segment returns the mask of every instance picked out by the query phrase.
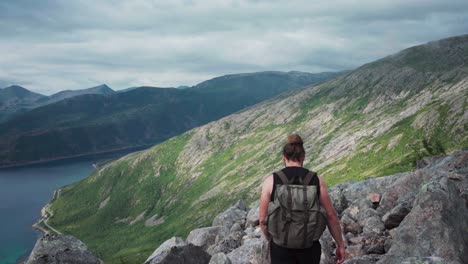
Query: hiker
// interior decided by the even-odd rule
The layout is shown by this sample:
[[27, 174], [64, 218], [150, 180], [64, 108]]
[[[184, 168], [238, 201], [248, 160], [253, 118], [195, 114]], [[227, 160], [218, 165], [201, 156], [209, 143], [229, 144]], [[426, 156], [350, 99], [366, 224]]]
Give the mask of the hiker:
[[305, 152], [302, 139], [299, 135], [293, 134], [288, 137], [288, 143], [284, 146], [282, 159], [286, 167], [268, 176], [263, 182], [260, 203], [259, 219], [261, 228], [266, 238], [269, 242], [271, 264], [286, 264], [290, 263], [309, 264], [320, 264], [321, 248], [319, 239], [327, 225], [337, 245], [336, 254], [336, 263], [343, 263], [345, 258], [345, 249], [338, 217], [328, 194], [325, 182], [314, 172], [310, 171], [303, 167]]

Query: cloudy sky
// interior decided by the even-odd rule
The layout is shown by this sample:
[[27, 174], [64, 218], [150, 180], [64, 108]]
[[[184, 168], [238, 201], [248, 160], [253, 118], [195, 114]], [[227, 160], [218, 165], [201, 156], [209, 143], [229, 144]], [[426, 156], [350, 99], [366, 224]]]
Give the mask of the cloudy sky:
[[194, 85], [204, 80], [226, 74], [269, 70], [318, 72], [351, 69], [411, 46], [447, 37], [468, 33], [468, 0], [401, 0], [317, 1], [313, 0], [295, 1], [264, 0], [236, 1], [206, 0], [202, 1], [156, 0], [113, 0], [105, 1], [87, 0], [73, 1], [1, 0], [0, 5], [0, 87], [15, 83], [47, 95], [64, 89], [81, 89], [105, 83], [117, 90], [133, 86], [148, 85], [162, 87], [185, 85]]

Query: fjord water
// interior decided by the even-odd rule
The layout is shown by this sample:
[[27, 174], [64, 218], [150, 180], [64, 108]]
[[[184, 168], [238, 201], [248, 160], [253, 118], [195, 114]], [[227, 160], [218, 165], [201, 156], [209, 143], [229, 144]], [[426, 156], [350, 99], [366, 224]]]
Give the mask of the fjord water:
[[31, 251], [40, 233], [32, 228], [32, 224], [36, 222], [40, 216], [40, 210], [52, 197], [53, 191], [63, 186], [80, 180], [90, 175], [94, 170], [93, 163], [122, 156], [130, 151], [120, 152], [97, 156], [77, 159], [51, 162], [32, 166], [4, 169], [0, 169], [0, 264], [15, 263], [21, 258], [25, 258]]

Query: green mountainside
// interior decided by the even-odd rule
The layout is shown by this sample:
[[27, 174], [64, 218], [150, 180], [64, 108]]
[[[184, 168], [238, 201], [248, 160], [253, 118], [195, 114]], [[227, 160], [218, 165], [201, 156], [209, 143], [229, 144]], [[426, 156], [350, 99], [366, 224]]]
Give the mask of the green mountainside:
[[467, 134], [468, 35], [433, 42], [408, 49], [361, 67], [322, 84], [277, 97], [250, 108], [191, 130], [146, 150], [130, 154], [106, 165], [84, 180], [62, 188], [48, 208], [54, 213], [47, 222], [62, 232], [72, 234], [85, 242], [91, 251], [108, 263], [142, 263], [160, 243], [173, 236], [185, 236], [194, 228], [210, 225], [214, 216], [239, 199], [244, 199], [250, 202], [259, 199], [260, 185], [265, 176], [282, 167], [281, 150], [289, 133], [297, 132], [303, 137], [307, 154], [305, 166], [316, 171], [331, 185], [350, 180], [357, 180], [411, 170], [419, 158], [450, 152], [468, 147]]
[[[81, 91], [98, 91], [103, 94], [83, 94], [60, 100], [18, 115], [4, 123], [0, 123], [0, 167], [62, 158], [137, 147], [150, 146], [195, 127], [220, 118], [275, 96], [283, 92], [302, 88], [308, 85], [322, 82], [338, 75], [340, 73], [320, 73], [316, 74], [297, 72], [260, 72], [256, 73], [231, 75], [215, 78], [188, 89], [141, 87], [122, 92], [113, 92], [110, 88], [101, 86]], [[54, 100], [70, 95], [71, 91], [66, 91], [46, 100]]]

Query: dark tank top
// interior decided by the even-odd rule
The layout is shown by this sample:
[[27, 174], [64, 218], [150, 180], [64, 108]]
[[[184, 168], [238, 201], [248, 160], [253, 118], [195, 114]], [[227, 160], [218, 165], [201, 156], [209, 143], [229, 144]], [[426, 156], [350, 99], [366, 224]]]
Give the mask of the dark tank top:
[[[298, 184], [298, 185], [302, 184], [304, 179], [309, 171], [308, 169], [301, 167], [292, 166], [290, 167], [286, 167], [282, 169], [282, 171], [287, 177], [290, 185], [291, 184]], [[274, 201], [274, 197], [276, 189], [276, 185], [279, 184], [283, 184], [281, 180], [277, 174], [273, 172], [273, 178], [274, 180], [273, 185], [273, 189], [271, 194], [270, 201]], [[320, 187], [319, 180], [317, 176], [314, 176], [310, 182], [309, 185], [313, 185], [317, 186], [317, 191], [319, 197], [320, 194]]]

